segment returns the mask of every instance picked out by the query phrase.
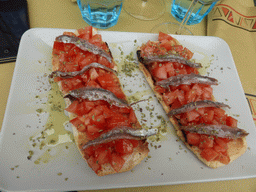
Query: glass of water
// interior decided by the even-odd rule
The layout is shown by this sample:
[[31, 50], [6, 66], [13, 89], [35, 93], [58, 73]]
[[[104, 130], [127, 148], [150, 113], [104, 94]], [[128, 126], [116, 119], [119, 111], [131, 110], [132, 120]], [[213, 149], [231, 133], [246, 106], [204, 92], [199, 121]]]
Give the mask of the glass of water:
[[172, 4], [171, 13], [174, 18], [181, 23], [163, 23], [156, 26], [150, 32], [157, 33], [160, 31], [167, 33], [175, 34], [192, 35], [192, 33], [184, 26], [188, 25], [192, 25], [200, 23], [203, 19], [212, 9], [219, 0], [173, 0]]
[[109, 28], [117, 24], [122, 7], [123, 1], [124, 0], [77, 0], [77, 2], [83, 18], [88, 24], [96, 28], [105, 29]]

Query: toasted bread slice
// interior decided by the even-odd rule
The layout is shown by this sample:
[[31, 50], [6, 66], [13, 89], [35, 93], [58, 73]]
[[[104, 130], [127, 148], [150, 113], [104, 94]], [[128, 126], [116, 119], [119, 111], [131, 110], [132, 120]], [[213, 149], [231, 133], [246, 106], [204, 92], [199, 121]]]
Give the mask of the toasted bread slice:
[[[133, 153], [128, 155], [122, 156], [125, 161], [125, 162], [122, 168], [118, 172], [118, 173], [123, 172], [130, 170], [140, 163], [144, 158], [148, 156], [149, 151], [148, 146], [148, 144], [145, 140], [135, 148], [133, 149]], [[87, 161], [85, 152], [82, 148], [89, 140], [85, 132], [79, 132], [76, 127], [72, 125], [73, 133], [75, 142], [81, 154], [85, 161]], [[106, 163], [101, 166], [101, 170], [99, 170], [96, 174], [99, 176], [103, 176], [105, 175], [117, 173], [112, 167], [110, 163]], [[53, 54], [52, 65], [52, 69], [53, 71], [57, 71], [60, 67], [59, 60], [58, 56]], [[66, 94], [67, 94], [63, 89], [60, 82], [58, 83], [60, 91], [65, 95]], [[69, 106], [71, 103], [69, 99], [65, 98], [64, 101], [65, 99], [66, 106]], [[76, 117], [76, 115], [71, 113], [69, 113], [69, 118], [72, 119]], [[97, 34], [97, 32], [96, 28], [93, 28], [93, 35]], [[140, 125], [138, 121], [134, 125], [140, 127]], [[116, 63], [114, 69], [118, 69]], [[77, 35], [78, 33], [76, 30], [75, 34]], [[119, 82], [119, 80], [117, 77], [117, 81]]]
[[[203, 158], [202, 158], [200, 154], [202, 150], [195, 146], [192, 146], [187, 143], [186, 140], [184, 133], [179, 129], [180, 125], [178, 121], [175, 118], [171, 117], [169, 119], [176, 131], [177, 135], [184, 143], [187, 147], [189, 149], [205, 164], [209, 167], [213, 168], [217, 168], [226, 165], [218, 161], [208, 161]], [[244, 154], [247, 148], [247, 144], [246, 139], [244, 136], [243, 138], [239, 138], [231, 140], [228, 144], [228, 148], [227, 152], [230, 158], [230, 163], [239, 157], [243, 154]], [[145, 66], [143, 63], [139, 62], [139, 68], [142, 72], [151, 88], [154, 92], [159, 101], [166, 113], [167, 114], [171, 111], [170, 107], [167, 105], [165, 103], [162, 96], [156, 91], [155, 90], [155, 84], [152, 76], [149, 71]], [[175, 45], [180, 45], [180, 44], [177, 39], [173, 39], [173, 41], [177, 44]], [[140, 47], [136, 50], [140, 51]]]

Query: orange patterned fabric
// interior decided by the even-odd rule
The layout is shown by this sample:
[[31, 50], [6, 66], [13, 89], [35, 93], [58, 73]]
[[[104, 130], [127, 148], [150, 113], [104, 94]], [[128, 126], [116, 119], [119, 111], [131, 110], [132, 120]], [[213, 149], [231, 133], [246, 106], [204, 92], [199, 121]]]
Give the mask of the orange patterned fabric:
[[256, 84], [255, 86], [256, 78], [256, 37], [256, 7], [252, 6], [247, 6], [240, 1], [236, 0], [224, 0], [217, 5], [213, 9], [208, 16], [207, 27], [207, 36], [216, 36], [221, 38], [227, 42], [231, 50], [235, 63], [245, 94], [249, 106], [251, 111], [252, 117], [256, 125]]

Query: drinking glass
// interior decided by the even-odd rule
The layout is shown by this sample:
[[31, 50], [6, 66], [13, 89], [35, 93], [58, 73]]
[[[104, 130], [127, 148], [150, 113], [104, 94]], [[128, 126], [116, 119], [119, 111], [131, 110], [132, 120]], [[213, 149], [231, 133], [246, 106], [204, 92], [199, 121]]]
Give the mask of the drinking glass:
[[122, 8], [123, 0], [77, 0], [77, 2], [83, 18], [88, 24], [94, 27], [102, 29], [106, 29], [111, 27], [117, 24], [118, 19]]
[[176, 20], [180, 22], [179, 24], [173, 23], [163, 23], [156, 26], [150, 32], [157, 33], [160, 31], [171, 34], [176, 34], [181, 35], [179, 34], [188, 35], [192, 35], [192, 33], [184, 26], [189, 25], [193, 25], [201, 22], [204, 17], [208, 14], [219, 0], [173, 0], [172, 5], [171, 13], [174, 17]]
[[165, 12], [165, 6], [166, 8], [165, 1], [163, 0], [125, 0], [124, 3], [124, 9], [127, 13], [136, 18], [142, 20], [154, 20], [160, 18]]

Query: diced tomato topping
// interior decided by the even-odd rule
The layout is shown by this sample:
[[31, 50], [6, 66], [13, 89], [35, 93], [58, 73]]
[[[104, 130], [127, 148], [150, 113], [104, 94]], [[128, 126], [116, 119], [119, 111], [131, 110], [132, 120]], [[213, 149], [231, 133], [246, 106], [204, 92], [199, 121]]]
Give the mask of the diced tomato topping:
[[232, 117], [231, 116], [227, 116], [226, 121], [226, 125], [233, 127], [237, 127], [237, 123], [238, 121]]
[[106, 89], [110, 91], [115, 94], [115, 96], [121, 99], [124, 99], [124, 101], [126, 97], [122, 90], [120, 86], [117, 86], [113, 87], [107, 87]]
[[113, 62], [111, 63], [104, 57], [100, 56], [98, 59], [98, 63], [99, 63], [105, 66], [110, 68], [114, 68], [114, 63]]
[[92, 87], [101, 88], [101, 87], [97, 82], [93, 81], [89, 81], [87, 85], [88, 87]]
[[73, 36], [77, 36], [72, 32], [64, 32], [63, 35]]
[[214, 111], [212, 110], [208, 110], [207, 113], [206, 112], [203, 116], [203, 120], [204, 118], [205, 123], [211, 123], [213, 121], [214, 115]]
[[102, 43], [102, 38], [100, 34], [96, 34], [93, 36], [92, 37], [90, 40], [90, 43], [94, 44], [101, 43]]
[[129, 119], [119, 114], [114, 115], [116, 116], [111, 117], [108, 121], [108, 125], [107, 125], [109, 129], [112, 129], [118, 126], [129, 126], [130, 124], [130, 123]]
[[75, 118], [71, 120], [70, 119], [70, 123], [71, 123], [76, 127], [78, 131], [83, 132], [87, 131], [86, 130], [86, 128], [82, 121], [77, 117]]
[[191, 110], [193, 111], [190, 111], [186, 113], [187, 117], [187, 120], [190, 122], [195, 120], [201, 115], [195, 110]]
[[166, 89], [162, 87], [157, 85], [156, 87], [155, 85], [155, 91], [159, 93], [165, 93], [166, 91]]
[[187, 143], [191, 145], [198, 146], [200, 143], [200, 135], [196, 133], [189, 133], [186, 135], [187, 141]]
[[171, 41], [169, 40], [174, 40], [172, 39], [174, 38], [169, 35], [162, 32], [159, 32], [158, 40], [161, 41], [166, 40]]
[[130, 140], [131, 144], [132, 142], [133, 148], [135, 148], [139, 145], [139, 141], [137, 140]]
[[73, 101], [65, 110], [71, 113], [75, 113], [75, 111], [76, 111], [79, 104], [79, 102], [77, 101]]
[[227, 163], [228, 165], [230, 161], [230, 157], [226, 155], [220, 154], [214, 159], [220, 161], [222, 163], [227, 165]]
[[94, 125], [88, 125], [87, 128], [87, 133], [86, 131], [88, 139], [92, 140], [98, 138], [103, 130]]
[[95, 157], [91, 156], [89, 156], [91, 157], [87, 160], [88, 164], [92, 169], [96, 174], [101, 168], [101, 167], [98, 162], [97, 162]]
[[80, 29], [78, 29], [79, 37], [84, 39], [87, 40], [91, 39], [92, 37], [92, 26], [90, 26]]
[[90, 147], [89, 147], [85, 149], [84, 150], [85, 155], [86, 153], [86, 159], [87, 159], [94, 154], [94, 147], [92, 146]]
[[115, 171], [118, 172], [120, 171], [123, 166], [125, 162], [125, 160], [117, 154], [115, 153], [113, 153], [111, 157], [111, 164]]
[[115, 148], [116, 152], [124, 154], [129, 154], [133, 152], [133, 146], [131, 142], [129, 140], [125, 139], [120, 139], [116, 141], [116, 143]]
[[98, 77], [98, 79], [97, 79], [102, 88], [106, 88], [115, 86], [116, 84], [116, 83], [115, 79], [114, 79], [112, 74], [107, 73], [103, 76]]
[[95, 151], [96, 162], [101, 165], [109, 162], [111, 157], [111, 153], [109, 149], [105, 146], [101, 146], [103, 147], [98, 147]]
[[94, 62], [97, 62], [97, 56], [95, 54], [88, 52], [87, 51], [86, 55], [83, 55], [81, 59], [79, 61], [79, 65], [81, 69], [90, 64]]
[[205, 135], [201, 135], [200, 144], [199, 143], [199, 148], [203, 149], [206, 148], [212, 148], [214, 143], [214, 138], [211, 136]]
[[227, 144], [229, 141], [229, 139], [222, 138], [216, 137], [215, 140], [216, 144], [223, 148], [223, 149], [227, 150], [228, 146]]
[[206, 148], [204, 149], [203, 149], [201, 153], [200, 152], [201, 157], [207, 160], [208, 161], [212, 161], [217, 157], [218, 157], [219, 154], [217, 152], [210, 148]]
[[130, 122], [134, 124], [137, 123], [137, 118], [135, 112], [132, 110], [130, 110], [129, 119]]
[[163, 79], [167, 79], [167, 73], [165, 65], [159, 64], [160, 65], [156, 66], [153, 68], [151, 70], [152, 75], [157, 78], [163, 80]]

